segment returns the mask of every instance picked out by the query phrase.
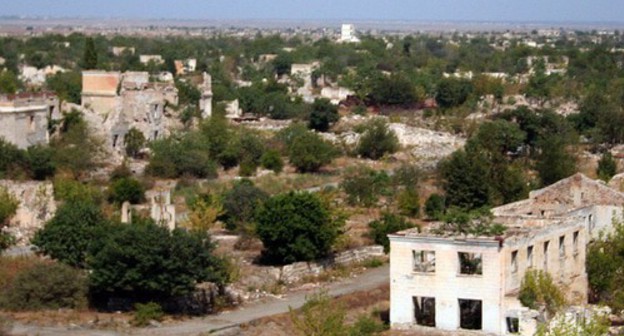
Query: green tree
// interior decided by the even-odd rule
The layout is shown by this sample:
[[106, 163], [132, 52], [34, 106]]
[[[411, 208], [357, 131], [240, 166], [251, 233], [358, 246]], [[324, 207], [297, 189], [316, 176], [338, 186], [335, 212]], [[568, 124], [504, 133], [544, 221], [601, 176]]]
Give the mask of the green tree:
[[294, 137], [288, 146], [288, 152], [289, 162], [301, 172], [313, 172], [318, 171], [321, 167], [330, 163], [336, 155], [336, 151], [333, 146], [325, 141], [318, 134], [308, 131], [305, 132]]
[[431, 194], [427, 199], [425, 203], [425, 213], [429, 219], [436, 220], [440, 220], [445, 213], [446, 205], [446, 201], [444, 196], [437, 194]]
[[621, 217], [616, 218], [614, 217], [612, 222], [613, 228], [611, 232], [600, 239], [594, 240], [588, 245], [586, 261], [586, 268], [588, 276], [590, 295], [590, 302], [605, 304], [612, 308], [617, 313], [624, 311], [624, 278], [621, 272], [622, 267], [624, 267], [624, 225]]
[[332, 104], [328, 99], [317, 99], [312, 103], [311, 111], [308, 124], [309, 128], [321, 132], [326, 132], [329, 128], [331, 124], [339, 120], [338, 108]]
[[90, 270], [90, 290], [98, 301], [105, 302], [107, 298], [114, 297], [130, 298], [142, 302], [149, 302], [155, 299], [164, 300], [175, 296], [188, 294], [194, 290], [197, 283], [210, 281], [223, 285], [228, 279], [223, 272], [222, 261], [211, 254], [214, 246], [207, 234], [196, 231], [190, 232], [180, 229], [173, 230], [157, 225], [150, 220], [138, 220], [130, 224], [116, 225], [100, 238], [100, 243], [90, 249], [88, 263]]
[[98, 62], [98, 55], [95, 46], [94, 39], [91, 37], [87, 37], [85, 41], [85, 47], [82, 62], [83, 68], [87, 70], [92, 70], [97, 68]]
[[397, 199], [397, 206], [401, 215], [412, 217], [420, 217], [420, 198], [418, 192], [415, 188], [411, 187], [409, 188], [405, 188], [399, 192]]
[[471, 82], [466, 80], [451, 78], [447, 78], [440, 81], [438, 84], [437, 90], [435, 98], [439, 106], [443, 108], [450, 108], [462, 105], [469, 97], [473, 90], [473, 86]]
[[281, 264], [285, 264], [300, 261], [311, 261], [328, 255], [337, 239], [342, 233], [344, 221], [333, 217], [332, 212], [322, 200], [317, 195], [306, 192], [291, 192], [286, 194], [282, 194], [269, 198], [260, 209], [257, 218], [258, 223], [255, 231], [264, 244], [263, 256], [268, 262]]
[[346, 316], [346, 310], [340, 305], [336, 305], [332, 299], [324, 293], [318, 293], [306, 298], [305, 303], [300, 310], [300, 313], [290, 308], [290, 317], [298, 336], [349, 336], [349, 330], [345, 324]]
[[136, 158], [140, 150], [145, 146], [146, 140], [144, 134], [133, 126], [127, 133], [124, 138], [125, 148], [126, 154], [131, 157]]
[[489, 167], [487, 163], [487, 159], [479, 152], [473, 153], [468, 153], [463, 149], [455, 152], [448, 158], [441, 162], [439, 166], [439, 171], [443, 180], [442, 186], [445, 191], [447, 205], [470, 209], [479, 208], [490, 203], [489, 174]]
[[413, 83], [408, 79], [402, 75], [393, 75], [389, 77], [384, 76], [377, 78], [374, 82], [370, 96], [373, 103], [382, 105], [399, 106], [409, 106], [417, 102], [422, 97], [418, 97], [416, 89]]
[[394, 131], [389, 128], [387, 123], [382, 119], [376, 118], [364, 125], [363, 132], [358, 144], [357, 149], [358, 154], [369, 159], [378, 160], [386, 154], [391, 154], [397, 151], [399, 147], [398, 139]]
[[263, 168], [271, 170], [278, 174], [282, 172], [284, 165], [284, 163], [280, 154], [278, 150], [269, 149], [264, 153], [260, 159], [260, 163]]
[[250, 180], [244, 179], [239, 182], [235, 183], [233, 187], [223, 195], [223, 202], [224, 214], [222, 218], [228, 230], [251, 234], [255, 226], [257, 211], [268, 198], [268, 194], [258, 188]]
[[358, 205], [366, 207], [370, 207], [377, 203], [379, 197], [383, 194], [387, 193], [387, 190], [390, 186], [390, 177], [383, 171], [379, 172], [370, 168], [364, 166], [360, 166], [352, 169], [348, 169], [340, 185], [347, 195], [347, 202], [352, 205]]
[[17, 76], [11, 71], [0, 71], [0, 93], [5, 94], [15, 94], [21, 86], [21, 84]]
[[523, 305], [531, 309], [539, 309], [538, 305], [544, 305], [547, 311], [551, 313], [554, 313], [560, 309], [565, 303], [565, 299], [562, 291], [557, 287], [549, 273], [542, 270], [528, 270], [525, 274], [522, 280], [519, 293], [518, 298]]
[[83, 174], [96, 168], [100, 163], [103, 153], [103, 141], [93, 136], [90, 131], [87, 124], [80, 113], [68, 113], [64, 118], [61, 137], [55, 139], [51, 142], [51, 146], [54, 150], [54, 154], [53, 162], [58, 169], [70, 172], [77, 178]]
[[144, 188], [141, 183], [137, 180], [133, 178], [129, 177], [125, 177], [114, 180], [111, 185], [109, 195], [109, 201], [117, 204], [121, 204], [126, 201], [130, 202], [132, 204], [137, 204], [143, 202], [145, 199], [144, 192]]
[[567, 144], [564, 139], [557, 135], [552, 135], [550, 136], [545, 136], [540, 142], [541, 152], [537, 159], [536, 166], [542, 185], [549, 185], [569, 176], [573, 175], [576, 171], [576, 157], [570, 153], [567, 147]]
[[56, 166], [54, 162], [54, 151], [51, 147], [39, 145], [35, 145], [28, 148], [26, 152], [26, 159], [28, 163], [28, 166], [32, 176], [36, 180], [45, 180], [46, 178], [54, 176], [56, 170]]
[[373, 221], [368, 224], [370, 231], [370, 235], [376, 244], [383, 245], [385, 253], [388, 253], [390, 249], [390, 243], [387, 235], [403, 230], [415, 227], [415, 225], [406, 220], [404, 217], [387, 212], [382, 214], [381, 218]]
[[37, 231], [31, 243], [36, 246], [39, 252], [74, 267], [86, 267], [86, 258], [89, 247], [104, 236], [108, 228], [108, 223], [101, 211], [94, 203], [76, 200], [72, 202], [67, 202], [60, 206], [53, 218], [41, 229]]
[[14, 197], [6, 188], [0, 188], [0, 252], [5, 249], [9, 247], [13, 241], [13, 237], [3, 230], [8, 226], [10, 220], [15, 214], [19, 205], [19, 200]]
[[59, 72], [46, 78], [46, 84], [47, 88], [55, 92], [61, 100], [76, 104], [80, 104], [81, 100], [82, 84], [82, 80], [81, 73], [74, 71], [70, 71], [66, 72]]
[[617, 164], [608, 150], [602, 154], [601, 158], [598, 163], [597, 171], [596, 172], [599, 178], [607, 182], [617, 173]]

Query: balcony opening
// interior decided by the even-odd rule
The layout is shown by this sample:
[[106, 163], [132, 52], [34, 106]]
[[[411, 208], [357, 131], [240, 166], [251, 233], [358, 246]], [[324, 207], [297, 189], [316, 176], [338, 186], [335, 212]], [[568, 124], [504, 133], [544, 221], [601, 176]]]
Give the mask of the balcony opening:
[[508, 333], [515, 334], [519, 333], [519, 318], [515, 317], [507, 317], [506, 319], [507, 331]]
[[464, 329], [475, 330], [482, 330], [482, 300], [475, 300], [459, 299], [460, 317], [460, 328]]
[[414, 311], [415, 323], [422, 326], [435, 327], [435, 298], [429, 297], [413, 297]]

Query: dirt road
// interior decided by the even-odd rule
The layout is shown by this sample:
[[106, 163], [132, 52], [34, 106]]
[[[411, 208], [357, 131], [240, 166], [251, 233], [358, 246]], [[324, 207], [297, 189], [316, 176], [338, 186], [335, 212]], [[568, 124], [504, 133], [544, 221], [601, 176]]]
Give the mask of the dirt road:
[[[306, 296], [321, 289], [316, 288], [312, 290], [290, 293], [279, 299], [275, 298], [261, 302], [246, 305], [236, 310], [226, 312], [216, 315], [212, 315], [200, 318], [195, 318], [182, 322], [164, 325], [156, 328], [134, 329], [123, 332], [72, 328], [28, 326], [16, 323], [10, 335], [25, 335], [58, 336], [64, 335], [75, 336], [111, 336], [134, 335], [155, 335], [160, 336], [171, 335], [192, 336], [202, 334], [206, 335], [211, 332], [226, 329], [264, 317], [282, 313], [288, 312], [290, 307], [299, 308], [304, 304]], [[322, 289], [327, 291], [330, 296], [337, 296], [372, 289], [389, 281], [389, 265], [384, 266], [367, 271], [354, 278], [345, 279], [338, 282], [325, 285]]]

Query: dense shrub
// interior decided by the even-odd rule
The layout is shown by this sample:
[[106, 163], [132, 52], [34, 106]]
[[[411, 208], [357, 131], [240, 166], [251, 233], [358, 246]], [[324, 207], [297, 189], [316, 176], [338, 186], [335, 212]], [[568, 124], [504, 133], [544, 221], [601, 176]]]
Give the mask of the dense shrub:
[[390, 213], [383, 213], [381, 218], [371, 222], [368, 225], [370, 229], [370, 235], [376, 244], [383, 245], [385, 253], [388, 253], [390, 248], [389, 240], [387, 236], [389, 234], [414, 227], [414, 224], [407, 221], [404, 217]]
[[518, 298], [523, 305], [532, 309], [538, 309], [540, 305], [544, 305], [547, 310], [551, 313], [555, 312], [565, 304], [564, 296], [561, 290], [557, 287], [549, 273], [541, 270], [527, 270], [521, 284]]
[[308, 128], [318, 131], [322, 132], [326, 132], [329, 128], [331, 124], [339, 120], [338, 108], [334, 105], [327, 99], [316, 99], [312, 105], [309, 120]]
[[399, 147], [398, 139], [394, 131], [390, 130], [387, 123], [383, 119], [377, 118], [370, 121], [364, 126], [362, 135], [357, 146], [357, 153], [363, 157], [375, 160], [379, 159], [386, 154], [391, 154], [397, 151]]
[[599, 159], [598, 166], [596, 172], [599, 178], [607, 182], [617, 173], [617, 164], [610, 152], [607, 151], [602, 155], [600, 161]]
[[10, 220], [15, 214], [19, 205], [19, 200], [14, 196], [5, 188], [0, 188], [0, 252], [10, 246], [13, 242], [13, 237], [3, 230], [4, 228], [8, 226]]
[[9, 289], [0, 301], [3, 308], [10, 310], [34, 310], [68, 308], [76, 309], [85, 308], [87, 303], [87, 286], [86, 275], [81, 271], [59, 263], [41, 262], [32, 267], [25, 269], [16, 276]]
[[141, 149], [145, 146], [146, 142], [145, 136], [142, 132], [137, 129], [133, 127], [127, 133], [124, 138], [125, 149], [126, 155], [132, 157], [136, 157]]
[[446, 206], [445, 203], [446, 202], [444, 196], [437, 194], [431, 194], [425, 203], [425, 213], [429, 219], [436, 220], [440, 220], [444, 214]]
[[332, 217], [332, 213], [325, 203], [321, 201], [318, 195], [305, 192], [292, 192], [285, 194], [281, 194], [268, 199], [258, 214], [257, 234], [264, 244], [263, 256], [268, 262], [285, 264], [300, 261], [309, 261], [326, 256], [330, 253], [333, 245], [341, 233], [344, 222]]
[[397, 201], [397, 206], [401, 214], [405, 216], [412, 217], [420, 217], [420, 198], [418, 192], [415, 188], [406, 188], [401, 190], [398, 196]]
[[138, 303], [135, 305], [135, 309], [134, 316], [132, 320], [132, 325], [139, 327], [143, 327], [148, 326], [151, 321], [162, 321], [164, 314], [162, 307], [157, 303], [153, 302], [149, 302], [144, 304]]
[[129, 177], [125, 177], [116, 180], [112, 182], [111, 188], [109, 196], [109, 201], [115, 203], [120, 204], [126, 201], [130, 202], [132, 204], [137, 204], [143, 202], [145, 198], [144, 193], [144, 188], [141, 183], [137, 180], [133, 178]]
[[255, 225], [256, 216], [256, 212], [268, 198], [267, 194], [258, 188], [249, 180], [242, 180], [239, 182], [235, 183], [233, 187], [223, 195], [223, 206], [224, 214], [222, 218], [227, 229], [232, 231], [245, 232], [249, 233], [253, 230], [249, 230]]
[[260, 162], [263, 168], [271, 170], [278, 174], [282, 172], [284, 165], [284, 163], [280, 154], [278, 150], [269, 149], [261, 156]]
[[321, 167], [330, 163], [337, 154], [335, 148], [330, 144], [326, 142], [316, 134], [307, 130], [306, 132], [294, 136], [288, 146], [288, 152], [289, 162], [301, 172], [313, 172], [318, 171]]
[[381, 195], [386, 194], [390, 184], [390, 177], [383, 171], [377, 171], [367, 167], [361, 166], [353, 169], [349, 169], [340, 185], [347, 195], [347, 202], [352, 205], [371, 206], [377, 203], [378, 199]]

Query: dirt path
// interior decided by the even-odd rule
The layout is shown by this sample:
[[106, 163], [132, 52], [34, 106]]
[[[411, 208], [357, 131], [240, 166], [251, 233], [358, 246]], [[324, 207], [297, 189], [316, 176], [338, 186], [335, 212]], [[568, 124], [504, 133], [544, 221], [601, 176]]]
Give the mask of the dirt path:
[[[54, 327], [41, 327], [16, 324], [10, 335], [25, 335], [58, 336], [64, 335], [75, 336], [110, 336], [133, 335], [178, 335], [187, 336], [204, 334], [237, 326], [260, 318], [282, 313], [288, 312], [290, 307], [299, 308], [304, 304], [306, 296], [320, 289], [316, 289], [287, 294], [281, 299], [272, 299], [244, 306], [236, 310], [189, 320], [156, 328], [136, 329], [120, 332], [101, 330], [78, 329]], [[338, 296], [356, 292], [370, 290], [389, 281], [389, 268], [387, 264], [381, 267], [369, 270], [354, 278], [345, 279], [339, 282], [327, 284], [321, 288], [332, 296]]]

